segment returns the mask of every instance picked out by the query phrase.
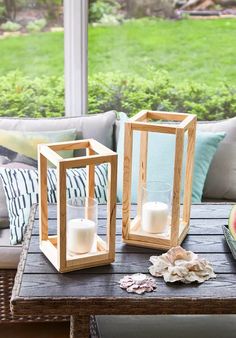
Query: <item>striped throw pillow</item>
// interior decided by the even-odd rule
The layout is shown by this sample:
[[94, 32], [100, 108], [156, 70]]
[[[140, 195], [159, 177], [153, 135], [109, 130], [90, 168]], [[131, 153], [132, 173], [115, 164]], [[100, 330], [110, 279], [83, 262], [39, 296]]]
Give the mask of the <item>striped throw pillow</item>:
[[[31, 205], [38, 203], [39, 198], [38, 193], [38, 170], [26, 169], [0, 168], [0, 176], [2, 180], [6, 198], [10, 225], [10, 241], [12, 245], [20, 244], [22, 242], [26, 226], [28, 223]], [[67, 198], [86, 197], [86, 168], [80, 168], [78, 169], [71, 169], [67, 170]], [[103, 164], [95, 167], [95, 197], [98, 201], [98, 203], [106, 203], [107, 199], [106, 195], [107, 191], [107, 164]], [[55, 169], [48, 169], [48, 203], [56, 203], [56, 186], [57, 182], [56, 171]]]

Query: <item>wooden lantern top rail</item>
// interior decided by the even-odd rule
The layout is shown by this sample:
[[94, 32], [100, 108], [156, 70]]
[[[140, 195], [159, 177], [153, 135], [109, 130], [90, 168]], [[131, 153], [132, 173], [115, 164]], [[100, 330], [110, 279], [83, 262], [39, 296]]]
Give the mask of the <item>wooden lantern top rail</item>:
[[[44, 156], [52, 163], [57, 166], [59, 163], [67, 167], [75, 167], [81, 166], [92, 164], [99, 164], [109, 162], [111, 162], [113, 157], [118, 155], [115, 152], [93, 139], [86, 139], [84, 140], [79, 140], [62, 142], [56, 143], [44, 144], [40, 144], [38, 147], [39, 152]], [[57, 151], [66, 150], [79, 150], [82, 149], [88, 149], [92, 150], [95, 154], [89, 155], [70, 158], [64, 158], [57, 153]]]
[[102, 155], [109, 154], [114, 156], [115, 152], [93, 139], [85, 139], [81, 140], [69, 141], [53, 143], [45, 144], [41, 144], [39, 145], [39, 149], [41, 149], [45, 147], [49, 148], [54, 151], [69, 150], [75, 150], [84, 149], [88, 148], [93, 150], [97, 153]]
[[[132, 129], [134, 130], [165, 133], [171, 134], [175, 134], [178, 129], [183, 129], [184, 131], [188, 129], [195, 123], [197, 119], [196, 115], [192, 114], [169, 112], [149, 111], [143, 110], [138, 113], [134, 116], [129, 119], [126, 123], [130, 124]], [[180, 125], [162, 124], [164, 123], [154, 124], [147, 120], [160, 120], [167, 121], [180, 122]]]

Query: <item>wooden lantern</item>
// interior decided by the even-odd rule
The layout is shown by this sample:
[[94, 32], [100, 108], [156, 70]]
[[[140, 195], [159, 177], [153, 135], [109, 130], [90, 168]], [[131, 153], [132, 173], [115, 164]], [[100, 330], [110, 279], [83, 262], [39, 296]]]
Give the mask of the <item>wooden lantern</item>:
[[[147, 111], [142, 111], [128, 120], [125, 125], [125, 137], [123, 185], [122, 238], [124, 242], [133, 245], [153, 248], [168, 249], [174, 246], [180, 245], [187, 234], [189, 229], [192, 188], [192, 178], [194, 159], [195, 138], [196, 132], [196, 123], [197, 119], [195, 115], [178, 113]], [[170, 217], [170, 231], [166, 234], [153, 234], [143, 231], [141, 227], [141, 217], [142, 209], [141, 205], [142, 197], [142, 188], [147, 180], [147, 164], [148, 142], [148, 132], [174, 134], [176, 139], [174, 166], [174, 175], [172, 197], [172, 209]], [[130, 216], [131, 198], [132, 162], [133, 131], [140, 131], [140, 154], [139, 177], [137, 211], [137, 215], [132, 221]], [[187, 146], [186, 165], [182, 218], [180, 214], [181, 175], [182, 171], [185, 133], [187, 133], [187, 138], [188, 142]], [[166, 121], [175, 123], [162, 123]]]
[[[117, 160], [117, 154], [91, 138], [87, 140], [67, 142], [43, 145], [39, 145], [39, 207], [40, 241], [40, 248], [42, 251], [59, 272], [64, 272], [108, 264], [114, 261], [115, 255], [116, 202]], [[87, 167], [87, 196], [94, 199], [94, 186], [95, 166], [107, 162], [108, 166], [107, 208], [107, 226], [106, 241], [96, 234], [97, 244], [96, 252], [81, 254], [72, 256], [67, 254], [66, 231], [67, 214], [66, 177], [66, 170], [72, 168]], [[47, 164], [49, 160], [56, 168], [57, 174], [57, 235], [53, 236], [49, 236], [48, 231], [48, 214], [47, 191]], [[77, 150], [86, 148], [86, 156], [63, 159], [57, 152], [63, 150]]]

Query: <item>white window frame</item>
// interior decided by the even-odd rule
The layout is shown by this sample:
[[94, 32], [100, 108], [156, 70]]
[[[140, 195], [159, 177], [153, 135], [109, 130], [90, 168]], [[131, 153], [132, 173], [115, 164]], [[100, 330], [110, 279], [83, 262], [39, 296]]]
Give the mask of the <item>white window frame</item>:
[[64, 58], [65, 90], [65, 116], [80, 116], [87, 113], [88, 105], [88, 0], [64, 0]]

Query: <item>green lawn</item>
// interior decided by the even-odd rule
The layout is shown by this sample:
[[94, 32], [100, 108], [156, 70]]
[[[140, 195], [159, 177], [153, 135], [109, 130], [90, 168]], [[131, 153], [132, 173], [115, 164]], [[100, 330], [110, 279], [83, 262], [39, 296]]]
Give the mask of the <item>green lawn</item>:
[[[144, 76], [151, 65], [156, 69], [167, 70], [177, 83], [186, 79], [204, 82], [214, 86], [223, 81], [235, 85], [236, 75], [236, 19], [220, 19], [218, 20], [192, 20], [170, 21], [148, 20], [131, 21], [119, 26], [107, 27], [89, 27], [89, 74], [100, 72], [119, 71], [127, 73], [134, 73]], [[19, 69], [24, 73], [31, 76], [42, 75], [57, 75], [63, 73], [63, 33], [42, 33], [37, 35], [9, 38], [0, 41], [0, 75], [6, 74], [10, 70]]]

